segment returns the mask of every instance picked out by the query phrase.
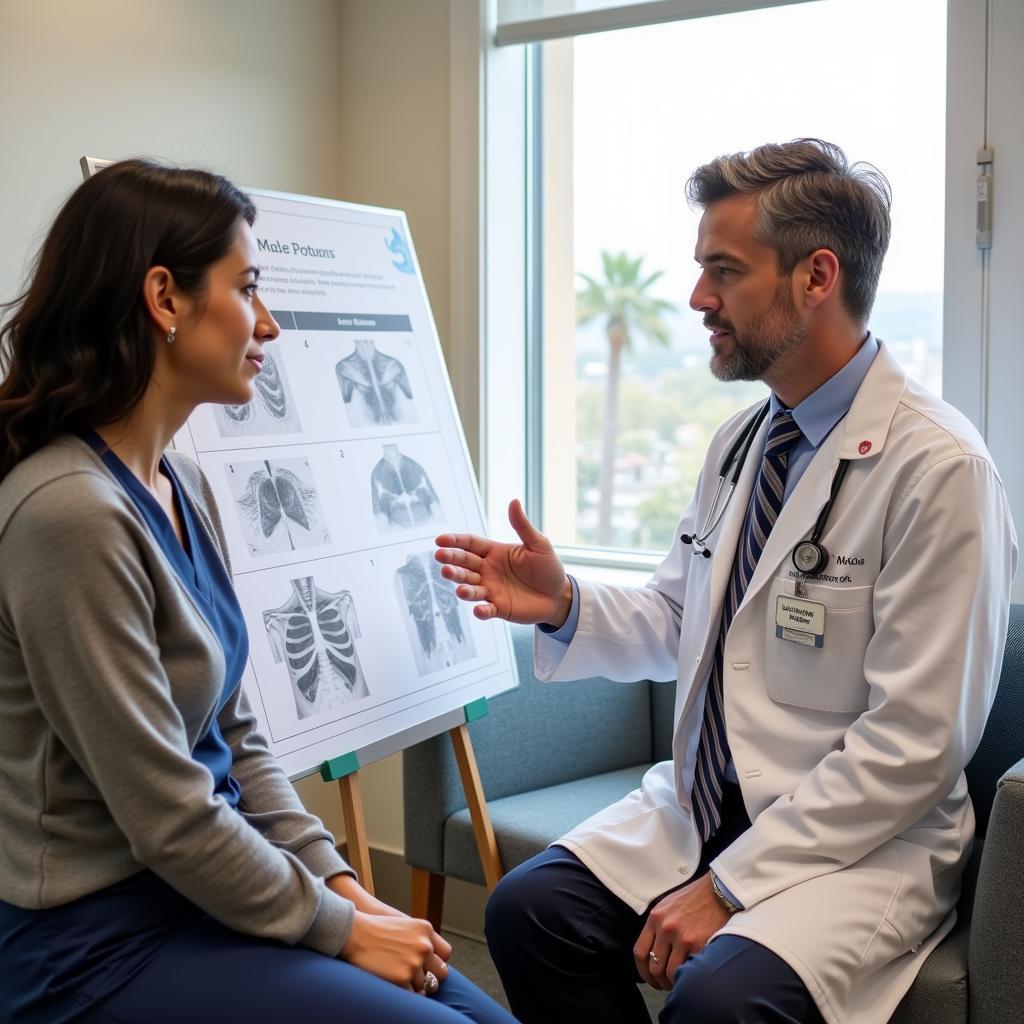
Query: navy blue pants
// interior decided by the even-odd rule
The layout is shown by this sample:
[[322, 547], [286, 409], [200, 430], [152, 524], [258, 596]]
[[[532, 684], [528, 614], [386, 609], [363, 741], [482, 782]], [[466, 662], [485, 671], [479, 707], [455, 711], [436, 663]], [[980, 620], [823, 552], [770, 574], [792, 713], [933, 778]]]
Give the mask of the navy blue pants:
[[[650, 1024], [631, 951], [647, 919], [612, 894], [569, 850], [555, 846], [517, 867], [504, 878], [489, 900], [486, 917], [486, 937], [512, 1009], [523, 1024], [537, 1024], [558, 1020], [616, 1024]], [[799, 976], [782, 959], [756, 942], [725, 934], [716, 938], [679, 968], [659, 1019], [662, 1024], [821, 1024], [822, 1018]], [[713, 859], [749, 825], [737, 787], [727, 785], [722, 827], [705, 847], [697, 874], [702, 874]]]
[[344, 1024], [516, 1024], [511, 1015], [452, 969], [435, 996], [426, 997], [406, 991], [346, 962], [305, 949], [240, 934], [216, 921], [147, 870], [61, 907], [29, 912], [0, 902], [0, 1023], [5, 1024], [248, 1024], [274, 1024], [303, 1019]]
[[344, 961], [332, 959], [315, 952], [239, 935], [207, 917], [176, 935], [128, 983], [90, 1009], [81, 1019], [83, 1024], [224, 1024], [237, 1020], [252, 1024], [275, 1024], [303, 1019], [341, 1024], [516, 1024], [512, 1017], [453, 968], [435, 996], [422, 996], [402, 989]]

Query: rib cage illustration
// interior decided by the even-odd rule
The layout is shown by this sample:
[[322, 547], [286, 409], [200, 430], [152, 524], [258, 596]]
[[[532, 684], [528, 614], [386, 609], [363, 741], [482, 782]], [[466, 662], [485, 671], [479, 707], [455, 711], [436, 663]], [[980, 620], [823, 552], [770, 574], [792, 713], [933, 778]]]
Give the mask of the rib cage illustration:
[[475, 657], [475, 650], [471, 636], [465, 628], [462, 618], [462, 612], [452, 584], [441, 576], [441, 566], [434, 560], [432, 551], [417, 555], [410, 555], [396, 573], [396, 581], [414, 640], [413, 649], [421, 675]]
[[[244, 527], [249, 537], [252, 553], [267, 553], [280, 547], [280, 540], [287, 539], [288, 549], [329, 543], [331, 537], [323, 523], [323, 512], [315, 488], [307, 484], [288, 464], [303, 470], [312, 479], [307, 460], [292, 459], [241, 464], [237, 467], [245, 472], [251, 469], [243, 492], [237, 503]], [[229, 469], [232, 473], [236, 467], [229, 464]]]
[[232, 405], [224, 406], [223, 409], [226, 415], [235, 422], [242, 423], [249, 421], [252, 416], [251, 403], [243, 405]]
[[399, 404], [399, 391], [411, 402], [413, 394], [404, 365], [397, 359], [376, 350], [373, 342], [359, 339], [354, 352], [337, 363], [336, 373], [344, 404], [350, 405], [357, 393], [363, 404], [366, 418], [371, 424], [384, 425], [399, 423], [416, 418], [403, 410]]
[[316, 587], [313, 576], [291, 580], [293, 593], [281, 607], [264, 612], [264, 621], [275, 663], [285, 661], [292, 686], [297, 713], [300, 719], [323, 713], [368, 696], [369, 692], [353, 641], [361, 636], [353, 600], [349, 591], [329, 592]]
[[221, 435], [269, 432], [289, 432], [301, 430], [301, 425], [289, 394], [283, 372], [273, 354], [265, 349], [262, 369], [255, 379], [256, 393], [252, 401], [244, 405], [228, 405], [218, 407]]
[[283, 419], [287, 413], [287, 402], [282, 379], [276, 362], [271, 355], [265, 353], [261, 371], [255, 379], [257, 396], [268, 413], [276, 419]]
[[436, 518], [440, 510], [438, 496], [422, 466], [414, 460], [398, 451], [397, 445], [384, 445], [384, 458], [379, 460], [371, 474], [372, 507], [375, 515], [384, 515], [390, 527], [410, 527], [422, 524]]

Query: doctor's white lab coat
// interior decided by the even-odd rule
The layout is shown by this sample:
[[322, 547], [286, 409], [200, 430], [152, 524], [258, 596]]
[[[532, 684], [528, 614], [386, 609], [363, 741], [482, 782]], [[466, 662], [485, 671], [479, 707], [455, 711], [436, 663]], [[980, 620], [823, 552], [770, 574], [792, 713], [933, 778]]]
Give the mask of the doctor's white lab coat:
[[[728, 635], [724, 657], [725, 712], [729, 741], [751, 827], [711, 864], [713, 869], [744, 907], [722, 930], [751, 938], [776, 952], [801, 976], [828, 1024], [885, 1024], [925, 959], [954, 923], [961, 873], [973, 843], [974, 817], [963, 770], [980, 741], [999, 677], [1018, 550], [1004, 490], [981, 437], [963, 416], [909, 379], [882, 344], [847, 414], [820, 447], [780, 513]], [[767, 421], [756, 438], [723, 521], [708, 542], [714, 557], [699, 557], [678, 540], [645, 588], [616, 588], [581, 581], [579, 626], [568, 647], [536, 631], [536, 673], [544, 680], [564, 680], [599, 675], [621, 680], [677, 680], [673, 761], [653, 766], [638, 789], [557, 841], [572, 850], [608, 888], [640, 914], [655, 898], [694, 875], [702, 844], [693, 825], [690, 796], [704, 702], [724, 594], [759, 463]], [[797, 592], [792, 548], [807, 537], [828, 496], [839, 459], [852, 461], [822, 540], [830, 559], [820, 576], [805, 581], [806, 598], [826, 606], [825, 639], [820, 650], [776, 637], [777, 598]], [[694, 499], [677, 533], [698, 533], [712, 500], [723, 455], [753, 413], [749, 410], [725, 423], [712, 441]]]

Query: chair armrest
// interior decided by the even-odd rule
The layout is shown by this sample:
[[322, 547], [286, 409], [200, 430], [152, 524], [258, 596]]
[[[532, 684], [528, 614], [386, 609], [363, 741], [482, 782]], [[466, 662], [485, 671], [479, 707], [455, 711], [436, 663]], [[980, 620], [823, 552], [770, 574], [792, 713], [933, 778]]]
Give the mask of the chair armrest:
[[976, 1024], [1009, 1024], [1019, 1020], [1024, 998], [1024, 846], [1024, 759], [1005, 772], [998, 785], [983, 849], [972, 916], [968, 975], [971, 1023]]

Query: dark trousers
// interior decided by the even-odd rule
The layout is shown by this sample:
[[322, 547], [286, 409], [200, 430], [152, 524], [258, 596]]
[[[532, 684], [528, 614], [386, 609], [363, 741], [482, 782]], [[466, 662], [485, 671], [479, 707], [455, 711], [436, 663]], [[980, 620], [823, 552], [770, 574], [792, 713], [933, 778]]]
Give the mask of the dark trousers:
[[[509, 872], [492, 894], [486, 913], [486, 938], [514, 1014], [525, 1024], [557, 1021], [620, 1024], [649, 1023], [632, 952], [646, 919], [607, 890], [573, 853], [556, 845]], [[782, 959], [758, 943], [737, 936], [721, 935], [680, 967], [659, 1019], [662, 1024], [821, 1024], [822, 1018], [800, 978]], [[749, 825], [737, 786], [726, 784], [722, 826], [705, 847], [696, 876]]]
[[207, 917], [172, 938], [129, 983], [84, 1011], [80, 1024], [228, 1024], [234, 1021], [272, 1024], [306, 1019], [341, 1024], [516, 1024], [510, 1015], [453, 968], [435, 996], [427, 997], [407, 991], [348, 963], [312, 951], [239, 935]]
[[0, 902], [0, 1023], [11, 1024], [277, 1024], [308, 1019], [326, 1024], [516, 1024], [511, 1015], [452, 968], [435, 996], [416, 995], [346, 962], [313, 951], [238, 933], [216, 921], [149, 871], [143, 871], [112, 886], [66, 904], [45, 910], [25, 910]]

